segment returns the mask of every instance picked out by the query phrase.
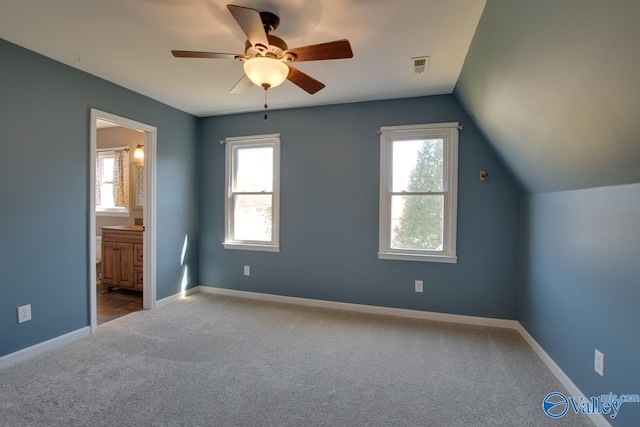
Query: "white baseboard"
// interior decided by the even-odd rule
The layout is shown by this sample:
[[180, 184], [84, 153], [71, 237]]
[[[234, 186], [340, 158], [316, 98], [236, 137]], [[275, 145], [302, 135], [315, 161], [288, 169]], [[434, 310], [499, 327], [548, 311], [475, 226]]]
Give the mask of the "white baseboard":
[[[517, 330], [524, 339], [543, 362], [564, 387], [566, 388], [570, 396], [577, 397], [587, 397], [582, 392], [537, 342], [522, 325], [522, 324], [518, 322]], [[598, 427], [611, 427], [611, 425], [602, 414], [589, 415], [590, 420]]]
[[431, 312], [415, 310], [358, 304], [303, 298], [234, 290], [229, 289], [205, 286], [197, 286], [198, 290], [203, 293], [223, 295], [254, 299], [264, 301], [315, 307], [331, 309], [376, 314], [418, 319], [439, 321], [444, 322], [512, 329], [516, 329], [519, 323], [514, 320], [501, 319]]
[[176, 301], [191, 294], [199, 292], [199, 286], [188, 289], [165, 298], [156, 301], [155, 308], [158, 308], [168, 304]]
[[35, 356], [54, 349], [65, 345], [88, 336], [90, 335], [90, 327], [88, 326], [51, 339], [4, 356], [0, 357], [0, 369], [15, 363]]

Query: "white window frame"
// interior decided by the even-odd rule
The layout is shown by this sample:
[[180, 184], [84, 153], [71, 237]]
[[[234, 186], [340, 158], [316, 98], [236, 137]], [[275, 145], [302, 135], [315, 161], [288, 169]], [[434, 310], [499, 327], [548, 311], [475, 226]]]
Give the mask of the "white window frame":
[[[379, 223], [379, 246], [378, 259], [451, 263], [457, 263], [456, 246], [458, 174], [458, 137], [459, 123], [455, 122], [443, 123], [380, 127], [380, 200]], [[393, 164], [392, 151], [393, 141], [411, 139], [443, 139], [443, 192], [420, 193], [425, 195], [436, 194], [444, 196], [443, 235], [443, 251], [437, 251], [398, 249], [391, 247], [391, 211], [392, 195], [404, 193], [393, 193], [392, 188]]]
[[[279, 238], [280, 230], [280, 133], [263, 135], [236, 137], [227, 138], [221, 142], [226, 144], [225, 151], [225, 238], [223, 245], [225, 249], [232, 249], [275, 252], [279, 252], [280, 248]], [[234, 193], [235, 167], [236, 161], [235, 154], [237, 148], [251, 148], [264, 147], [273, 147], [273, 192], [263, 192], [259, 194], [272, 194], [272, 238], [270, 242], [261, 241], [235, 240], [233, 236], [234, 224], [234, 195], [244, 193]]]
[[126, 181], [126, 192], [128, 200], [127, 206], [123, 207], [119, 207], [107, 208], [96, 205], [95, 212], [97, 216], [107, 216], [130, 217], [130, 192], [129, 159], [129, 148], [125, 146], [120, 147], [106, 148], [97, 149], [96, 157], [99, 163], [101, 157], [108, 157], [103, 153], [112, 153], [111, 157], [115, 157], [115, 151], [121, 150], [125, 150], [125, 164], [127, 165], [125, 169]]

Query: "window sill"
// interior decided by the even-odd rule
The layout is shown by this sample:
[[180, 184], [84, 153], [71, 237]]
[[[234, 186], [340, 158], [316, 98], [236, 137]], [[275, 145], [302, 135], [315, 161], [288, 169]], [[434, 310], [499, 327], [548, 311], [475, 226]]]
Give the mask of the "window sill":
[[267, 245], [256, 244], [234, 243], [223, 243], [224, 249], [241, 250], [257, 251], [274, 252], [279, 252], [280, 250], [279, 246]]
[[378, 252], [378, 258], [381, 259], [391, 260], [412, 261], [429, 262], [448, 263], [453, 264], [457, 263], [457, 256], [444, 255], [422, 254], [408, 253], [386, 252]]
[[127, 211], [97, 211], [97, 209], [95, 213], [97, 217], [98, 216], [104, 216], [123, 217], [129, 217], [131, 212]]

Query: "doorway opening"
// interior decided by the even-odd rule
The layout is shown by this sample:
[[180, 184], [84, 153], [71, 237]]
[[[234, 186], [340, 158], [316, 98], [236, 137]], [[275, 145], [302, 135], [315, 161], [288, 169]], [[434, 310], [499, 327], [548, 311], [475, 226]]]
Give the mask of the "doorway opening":
[[[89, 228], [89, 307], [91, 333], [95, 332], [101, 322], [141, 308], [155, 309], [156, 297], [155, 260], [155, 175], [157, 132], [155, 127], [96, 109], [91, 109], [90, 130]], [[98, 302], [115, 307], [100, 306], [102, 313], [98, 319]]]

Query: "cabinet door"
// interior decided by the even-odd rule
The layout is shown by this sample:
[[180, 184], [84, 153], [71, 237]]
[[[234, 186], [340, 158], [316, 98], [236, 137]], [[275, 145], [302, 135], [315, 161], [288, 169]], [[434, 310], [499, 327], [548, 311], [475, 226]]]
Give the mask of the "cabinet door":
[[143, 268], [139, 267], [134, 267], [134, 288], [138, 290], [143, 290]]
[[102, 285], [117, 285], [117, 270], [118, 260], [115, 242], [102, 240], [102, 257], [101, 261], [102, 281]]
[[133, 252], [134, 266], [137, 267], [143, 267], [143, 244], [135, 243], [133, 245]]
[[133, 245], [133, 263], [134, 267], [133, 272], [134, 276], [133, 278], [134, 288], [139, 290], [143, 290], [143, 244], [135, 243]]
[[133, 243], [120, 243], [116, 243], [116, 251], [118, 255], [118, 282], [118, 286], [132, 288], [134, 287], [133, 268]]

